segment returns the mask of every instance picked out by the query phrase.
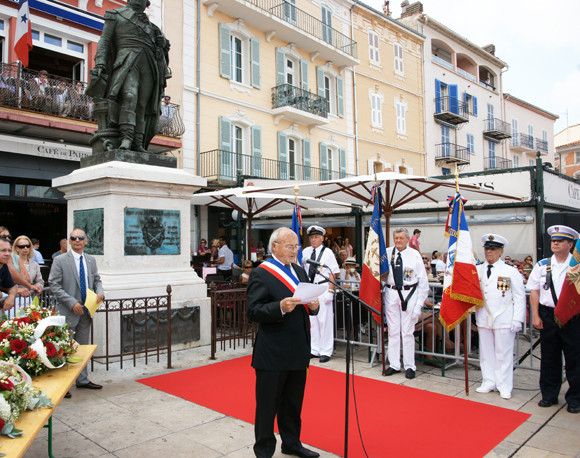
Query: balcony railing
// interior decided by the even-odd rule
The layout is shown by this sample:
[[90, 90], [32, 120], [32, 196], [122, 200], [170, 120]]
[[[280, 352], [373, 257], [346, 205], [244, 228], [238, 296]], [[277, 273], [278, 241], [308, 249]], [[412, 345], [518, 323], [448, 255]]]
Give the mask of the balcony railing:
[[288, 106], [313, 114], [326, 118], [328, 115], [328, 101], [323, 97], [289, 84], [285, 84], [272, 88], [272, 108], [274, 109]]
[[438, 165], [453, 163], [458, 163], [458, 165], [464, 165], [470, 163], [470, 156], [469, 149], [466, 147], [458, 145], [453, 143], [447, 142], [435, 145], [436, 149], [435, 157], [437, 166]]
[[434, 117], [439, 120], [450, 124], [457, 125], [462, 124], [469, 121], [469, 108], [468, 104], [464, 103], [453, 97], [446, 96], [433, 99], [436, 106]]
[[[96, 123], [93, 110], [93, 99], [85, 94], [86, 83], [58, 76], [51, 75], [41, 78], [39, 71], [29, 70], [16, 63], [0, 64], [0, 106], [41, 113], [64, 118], [83, 120]], [[160, 134], [176, 137], [180, 136], [184, 133], [185, 129], [179, 110], [179, 105], [171, 104], [166, 106], [162, 105], [162, 113], [160, 119]]]
[[533, 150], [534, 148], [534, 138], [529, 135], [521, 133], [516, 133], [511, 140], [511, 148], [518, 148], [522, 150], [528, 149]]
[[548, 153], [548, 142], [544, 140], [536, 138], [535, 140], [536, 144], [536, 148], [542, 152]]
[[478, 81], [477, 80], [476, 76], [471, 74], [464, 70], [460, 68], [457, 68], [457, 73], [474, 82]]
[[483, 81], [480, 80], [479, 82], [478, 80], [478, 84], [484, 87], [493, 91], [495, 91], [496, 88], [494, 86], [487, 82]]
[[448, 62], [437, 56], [432, 54], [431, 57], [433, 62], [437, 63], [453, 71], [455, 69], [454, 68], [452, 63]]
[[512, 160], [506, 159], [499, 157], [484, 157], [484, 170], [505, 169], [509, 169], [513, 168]]
[[272, 179], [287, 180], [317, 181], [344, 178], [351, 175], [344, 172], [326, 170], [309, 166], [242, 154], [217, 149], [200, 153], [200, 175], [210, 181], [230, 182], [236, 181], [239, 175], [249, 177]]
[[484, 124], [483, 135], [486, 137], [491, 138], [495, 140], [502, 140], [507, 138], [511, 138], [511, 124], [503, 121], [497, 118], [490, 118], [485, 120], [484, 119]]
[[345, 35], [325, 24], [320, 20], [301, 10], [292, 4], [286, 1], [274, 0], [246, 0], [246, 2], [266, 11], [282, 20], [295, 26], [306, 33], [325, 42], [356, 59], [357, 57], [357, 43]]

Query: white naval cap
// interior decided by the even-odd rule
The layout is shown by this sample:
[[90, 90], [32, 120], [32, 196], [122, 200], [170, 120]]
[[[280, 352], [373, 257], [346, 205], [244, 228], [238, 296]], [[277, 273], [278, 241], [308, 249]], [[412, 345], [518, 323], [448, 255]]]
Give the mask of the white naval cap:
[[579, 233], [575, 230], [567, 226], [563, 226], [559, 225], [560, 226], [552, 226], [548, 228], [547, 233], [551, 236], [551, 240], [567, 240], [574, 241], [579, 238]]
[[308, 228], [307, 231], [308, 236], [318, 234], [324, 236], [326, 233], [325, 229], [319, 226], [313, 225]]
[[495, 248], [499, 248], [503, 249], [503, 248], [507, 247], [508, 243], [507, 239], [499, 235], [495, 234], [485, 234], [482, 238], [482, 242], [484, 247]]

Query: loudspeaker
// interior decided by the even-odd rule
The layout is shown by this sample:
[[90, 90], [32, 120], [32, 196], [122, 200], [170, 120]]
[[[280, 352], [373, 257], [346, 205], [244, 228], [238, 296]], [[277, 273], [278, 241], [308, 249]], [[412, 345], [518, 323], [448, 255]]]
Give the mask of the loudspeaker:
[[545, 231], [543, 235], [543, 250], [544, 258], [552, 256], [550, 237], [547, 232], [547, 229], [552, 226], [562, 225], [570, 227], [580, 232], [580, 212], [551, 212], [544, 214], [544, 225]]

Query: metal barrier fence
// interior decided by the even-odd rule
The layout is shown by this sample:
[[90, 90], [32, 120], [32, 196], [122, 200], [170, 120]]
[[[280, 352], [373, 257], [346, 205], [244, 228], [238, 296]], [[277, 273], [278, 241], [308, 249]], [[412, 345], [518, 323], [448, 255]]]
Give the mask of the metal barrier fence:
[[257, 328], [256, 324], [248, 320], [247, 315], [247, 289], [237, 282], [227, 282], [213, 282], [209, 285], [209, 289], [208, 293], [211, 299], [211, 355], [210, 359], [216, 359], [217, 343], [220, 342], [220, 349], [225, 350], [227, 344], [234, 349], [238, 346], [245, 348], [248, 343], [253, 346]]

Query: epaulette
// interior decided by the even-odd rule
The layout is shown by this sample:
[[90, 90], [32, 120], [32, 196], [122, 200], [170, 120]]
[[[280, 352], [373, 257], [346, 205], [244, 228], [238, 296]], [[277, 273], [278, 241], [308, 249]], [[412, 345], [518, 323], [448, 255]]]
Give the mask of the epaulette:
[[104, 19], [107, 20], [107, 19], [111, 20], [116, 19], [116, 15], [119, 14], [114, 10], [109, 10], [105, 12]]
[[545, 266], [547, 263], [547, 259], [543, 259], [541, 260], [536, 264], [539, 266]]

